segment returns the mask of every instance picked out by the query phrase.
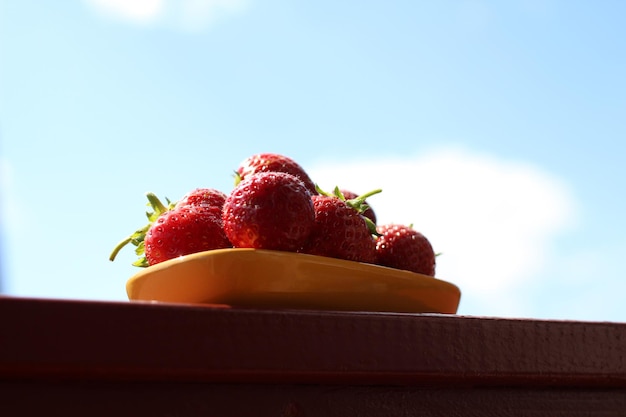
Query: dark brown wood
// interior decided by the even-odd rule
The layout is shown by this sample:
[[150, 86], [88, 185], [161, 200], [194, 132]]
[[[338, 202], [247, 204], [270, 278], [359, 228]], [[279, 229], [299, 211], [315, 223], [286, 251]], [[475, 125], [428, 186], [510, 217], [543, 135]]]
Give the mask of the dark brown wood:
[[417, 415], [515, 415], [626, 415], [626, 323], [524, 320], [436, 315], [342, 312], [249, 310], [218, 307], [147, 303], [97, 302], [0, 297], [0, 410], [20, 410], [25, 415], [43, 415], [46, 408], [60, 415], [167, 415], [171, 416], [250, 415]]
[[520, 416], [547, 417], [624, 417], [626, 410], [626, 395], [612, 390], [518, 389], [509, 387], [471, 388], [424, 388], [408, 386], [364, 386], [342, 385], [262, 384], [140, 383], [63, 382], [53, 383], [0, 383], [0, 414], [8, 416], [118, 417], [158, 416], [169, 417], [240, 417], [244, 416], [265, 417], [337, 417], [354, 416], [365, 417], [396, 416], [495, 416], [499, 417]]

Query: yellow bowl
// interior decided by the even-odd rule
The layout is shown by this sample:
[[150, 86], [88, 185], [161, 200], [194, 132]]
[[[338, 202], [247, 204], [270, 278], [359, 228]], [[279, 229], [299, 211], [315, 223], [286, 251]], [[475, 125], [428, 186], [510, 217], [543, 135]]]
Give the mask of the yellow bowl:
[[174, 259], [146, 268], [128, 280], [126, 287], [129, 300], [137, 300], [219, 305], [256, 308], [428, 313], [456, 313], [460, 298], [460, 290], [454, 284], [425, 275], [369, 264], [311, 255], [277, 251], [246, 249], [222, 249], [198, 253]]

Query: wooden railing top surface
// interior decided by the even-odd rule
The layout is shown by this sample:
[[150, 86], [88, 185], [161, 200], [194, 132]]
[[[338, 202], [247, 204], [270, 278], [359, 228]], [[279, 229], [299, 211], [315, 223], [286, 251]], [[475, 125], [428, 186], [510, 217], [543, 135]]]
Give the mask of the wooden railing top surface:
[[81, 301], [0, 297], [0, 379], [79, 379], [83, 380], [225, 382], [231, 383], [364, 384], [495, 386], [626, 387], [626, 323], [558, 321], [441, 315], [356, 312], [284, 311], [241, 309], [156, 303]]

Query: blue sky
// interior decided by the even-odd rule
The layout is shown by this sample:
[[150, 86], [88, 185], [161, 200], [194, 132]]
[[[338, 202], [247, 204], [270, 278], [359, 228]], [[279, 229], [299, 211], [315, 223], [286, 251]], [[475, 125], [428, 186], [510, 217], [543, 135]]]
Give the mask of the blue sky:
[[626, 196], [626, 30], [623, 24], [626, 8], [623, 1], [510, 0], [297, 2], [276, 0], [97, 0], [50, 2], [0, 1], [0, 196], [2, 204], [2, 292], [19, 296], [115, 300], [125, 300], [124, 284], [135, 272], [131, 250], [112, 264], [107, 258], [114, 244], [144, 222], [145, 191], [176, 199], [195, 187], [211, 187], [227, 192], [232, 188], [232, 172], [245, 157], [260, 152], [279, 152], [294, 158], [323, 186], [341, 185], [359, 192], [381, 187], [384, 191], [370, 201], [382, 222], [411, 222], [431, 239], [440, 256], [437, 275], [462, 287], [460, 314], [589, 320], [626, 321], [626, 265]]

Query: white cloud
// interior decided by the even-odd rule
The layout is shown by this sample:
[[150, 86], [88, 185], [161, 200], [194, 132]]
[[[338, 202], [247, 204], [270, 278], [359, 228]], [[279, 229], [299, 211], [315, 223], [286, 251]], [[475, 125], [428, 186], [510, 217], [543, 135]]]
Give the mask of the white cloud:
[[437, 276], [458, 285], [463, 293], [460, 313], [508, 316], [523, 314], [525, 303], [518, 296], [518, 291], [529, 285], [542, 269], [550, 253], [553, 240], [558, 234], [574, 224], [576, 217], [576, 204], [566, 184], [548, 173], [532, 165], [504, 160], [459, 149], [445, 149], [416, 156], [315, 165], [307, 168], [314, 180], [327, 190], [337, 185], [361, 193], [380, 187], [384, 192], [370, 198], [369, 202], [375, 210], [380, 223], [394, 222], [412, 224], [430, 239], [436, 251], [442, 253], [438, 261]]
[[562, 254], [552, 257], [546, 275], [550, 278], [536, 283], [536, 287], [531, 292], [536, 295], [535, 304], [550, 318], [572, 320], [617, 321], [626, 322], [626, 310], [623, 300], [626, 289], [626, 282], [623, 278], [626, 274], [626, 266], [621, 260], [626, 252], [626, 240], [622, 239], [615, 241], [603, 241], [593, 240], [590, 245], [581, 246]]
[[245, 11], [248, 6], [248, 0], [84, 0], [96, 11], [106, 17], [125, 21], [129, 23], [144, 25], [159, 25], [171, 27], [181, 30], [193, 32], [203, 30], [220, 18]]

